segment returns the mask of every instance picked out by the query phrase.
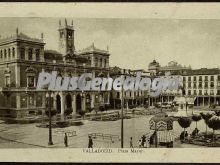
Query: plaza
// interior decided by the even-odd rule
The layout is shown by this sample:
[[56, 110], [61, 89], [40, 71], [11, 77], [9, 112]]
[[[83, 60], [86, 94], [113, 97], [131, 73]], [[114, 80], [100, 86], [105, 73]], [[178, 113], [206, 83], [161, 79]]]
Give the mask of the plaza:
[[[33, 148], [31, 147], [43, 148], [47, 147], [52, 148], [61, 148], [65, 147], [64, 142], [64, 134], [60, 134], [57, 130], [63, 129], [64, 130], [76, 131], [76, 136], [68, 137], [68, 148], [88, 148], [88, 134], [95, 133], [99, 133], [117, 135], [121, 138], [120, 136], [121, 132], [121, 125], [120, 120], [114, 121], [91, 121], [86, 119], [81, 121], [85, 124], [78, 126], [72, 126], [64, 128], [52, 128], [53, 145], [48, 146], [48, 128], [42, 128], [36, 127], [37, 123], [27, 124], [10, 124], [0, 123], [0, 138], [1, 148]], [[131, 136], [133, 139], [133, 144], [135, 148], [138, 148], [138, 141], [140, 140], [141, 136], [145, 134], [150, 130], [149, 125], [149, 121], [154, 115], [137, 115], [133, 118], [129, 119], [124, 119], [124, 148], [129, 148], [129, 140]], [[120, 148], [121, 140], [114, 140], [114, 142], [107, 139], [94, 139], [93, 142], [94, 143], [93, 148]], [[180, 143], [180, 141], [175, 141], [173, 148], [180, 148], [189, 147], [193, 148], [202, 146]], [[173, 129], [178, 138], [183, 129], [179, 125], [177, 121], [174, 121]], [[198, 128], [201, 132], [205, 132], [205, 125], [203, 120], [198, 122]], [[192, 122], [190, 127], [186, 130], [190, 133], [194, 130], [195, 126], [195, 122]], [[178, 112], [167, 112], [167, 114], [172, 115]], [[208, 131], [211, 132], [212, 130], [208, 128]], [[199, 113], [203, 111], [199, 111], [194, 113]]]

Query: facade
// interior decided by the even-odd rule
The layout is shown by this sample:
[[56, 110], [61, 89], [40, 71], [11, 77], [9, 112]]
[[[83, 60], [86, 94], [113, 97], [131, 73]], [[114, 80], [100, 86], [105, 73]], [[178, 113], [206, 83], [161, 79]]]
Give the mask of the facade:
[[[108, 50], [102, 50], [98, 49], [93, 45], [80, 51], [75, 51], [74, 38], [74, 29], [73, 24], [68, 25], [66, 19], [63, 26], [59, 21], [59, 27], [58, 31], [59, 35], [59, 51], [53, 50], [45, 50], [44, 48], [45, 44], [43, 40], [43, 34], [41, 35], [41, 39], [37, 39], [31, 38], [22, 33], [17, 30], [15, 35], [9, 38], [1, 39], [0, 42], [0, 74], [1, 78], [0, 83], [1, 90], [0, 97], [0, 113], [1, 117], [21, 118], [42, 113], [44, 113], [47, 108], [46, 102], [48, 94], [47, 90], [36, 91], [36, 86], [39, 73], [42, 71], [48, 72], [57, 71], [58, 75], [62, 77], [67, 76], [78, 76], [86, 72], [93, 73], [93, 77], [102, 75], [107, 77], [109, 74], [109, 54]], [[56, 109], [63, 119], [66, 109], [72, 109], [74, 115], [81, 111], [87, 111], [101, 104], [109, 103], [110, 92], [106, 91], [99, 92], [95, 91], [84, 92], [78, 91], [71, 92], [52, 92], [51, 96], [52, 100], [53, 108]]]
[[[166, 66], [162, 67], [158, 64], [155, 60], [148, 65], [150, 66], [149, 71], [150, 71], [154, 73], [158, 76], [163, 76], [168, 73], [172, 76], [180, 76], [181, 80], [182, 80], [183, 84], [182, 88], [177, 91], [163, 91], [161, 95], [157, 100], [161, 101], [162, 102], [169, 102], [174, 100], [175, 96], [197, 97], [196, 98], [194, 104], [194, 106], [210, 106], [215, 104], [218, 105], [220, 104], [220, 69], [218, 68], [210, 68], [192, 69], [189, 65], [188, 67], [182, 66], [176, 62], [172, 61]], [[152, 64], [154, 64], [153, 68]]]

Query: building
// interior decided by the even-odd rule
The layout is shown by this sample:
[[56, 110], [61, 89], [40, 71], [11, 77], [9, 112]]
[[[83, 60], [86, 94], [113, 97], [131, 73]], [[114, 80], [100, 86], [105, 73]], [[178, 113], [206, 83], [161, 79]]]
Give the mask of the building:
[[[74, 39], [74, 28], [73, 23], [69, 26], [66, 19], [63, 25], [60, 20], [58, 29], [59, 39], [58, 41], [59, 45], [59, 51], [53, 50], [44, 50], [45, 45], [42, 33], [40, 39], [32, 38], [20, 32], [16, 28], [16, 34], [9, 38], [0, 39], [0, 74], [1, 78], [0, 83], [1, 90], [0, 95], [0, 114], [2, 117], [21, 118], [33, 115], [44, 113], [47, 108], [46, 101], [48, 94], [47, 90], [36, 91], [36, 86], [39, 73], [42, 71], [48, 72], [57, 71], [59, 76], [63, 77], [66, 76], [78, 76], [86, 72], [93, 73], [93, 76], [108, 76], [109, 72], [109, 58], [110, 54], [108, 50], [101, 50], [97, 48], [93, 44], [87, 48], [79, 51], [75, 50]], [[58, 114], [60, 114], [63, 120], [66, 109], [72, 109], [74, 115], [81, 111], [87, 111], [101, 104], [109, 103], [110, 91], [105, 91], [99, 92], [95, 91], [83, 92], [78, 90], [71, 92], [51, 92], [53, 108], [57, 110]]]
[[159, 65], [159, 63], [155, 60], [149, 64], [149, 66], [148, 70], [153, 74], [150, 75], [163, 76], [168, 73], [169, 73], [171, 77], [174, 76], [180, 76], [181, 80], [182, 80], [183, 84], [182, 88], [177, 91], [163, 91], [159, 98], [150, 98], [152, 99], [154, 103], [158, 101], [165, 102], [169, 102], [174, 100], [175, 96], [179, 96], [180, 95], [188, 97], [196, 97], [194, 104], [194, 106], [209, 106], [214, 104], [219, 105], [220, 105], [220, 69], [218, 68], [208, 68], [192, 69], [191, 66], [186, 67], [181, 65], [176, 62], [172, 61], [168, 63], [168, 65], [163, 67]]

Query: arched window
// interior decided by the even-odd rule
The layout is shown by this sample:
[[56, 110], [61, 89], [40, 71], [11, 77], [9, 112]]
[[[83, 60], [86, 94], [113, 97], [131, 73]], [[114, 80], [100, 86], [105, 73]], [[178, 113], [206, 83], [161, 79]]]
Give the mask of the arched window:
[[25, 48], [21, 48], [20, 51], [20, 57], [23, 61], [25, 58]]
[[40, 50], [38, 49], [36, 49], [36, 61], [39, 61], [40, 59]]
[[32, 60], [33, 59], [32, 54], [33, 51], [32, 48], [29, 48], [28, 53], [28, 60]]
[[15, 48], [12, 48], [12, 57], [15, 58]]
[[4, 57], [6, 60], [7, 56], [7, 51], [8, 50], [4, 49]]

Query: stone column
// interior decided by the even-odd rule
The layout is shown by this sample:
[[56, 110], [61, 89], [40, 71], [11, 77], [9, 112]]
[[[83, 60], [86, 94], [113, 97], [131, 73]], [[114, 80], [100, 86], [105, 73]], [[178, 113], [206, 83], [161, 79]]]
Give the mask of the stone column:
[[62, 92], [61, 94], [61, 120], [63, 121], [64, 120], [64, 116], [65, 104], [65, 96]]
[[21, 94], [17, 93], [16, 98], [16, 107], [18, 111], [21, 107], [21, 102], [20, 95]]
[[210, 106], [210, 96], [208, 99], [208, 106]]
[[95, 100], [95, 94], [91, 94], [91, 108], [94, 108]]
[[15, 82], [16, 80], [15, 84], [16, 82], [16, 87], [20, 87], [20, 65], [18, 64], [16, 64], [15, 69]]
[[72, 115], [75, 115], [76, 113], [76, 95], [74, 93], [72, 96], [72, 108], [73, 110]]
[[86, 109], [85, 110], [86, 106], [86, 101], [85, 94], [82, 94], [82, 103], [81, 101], [82, 107], [82, 111], [85, 111]]

